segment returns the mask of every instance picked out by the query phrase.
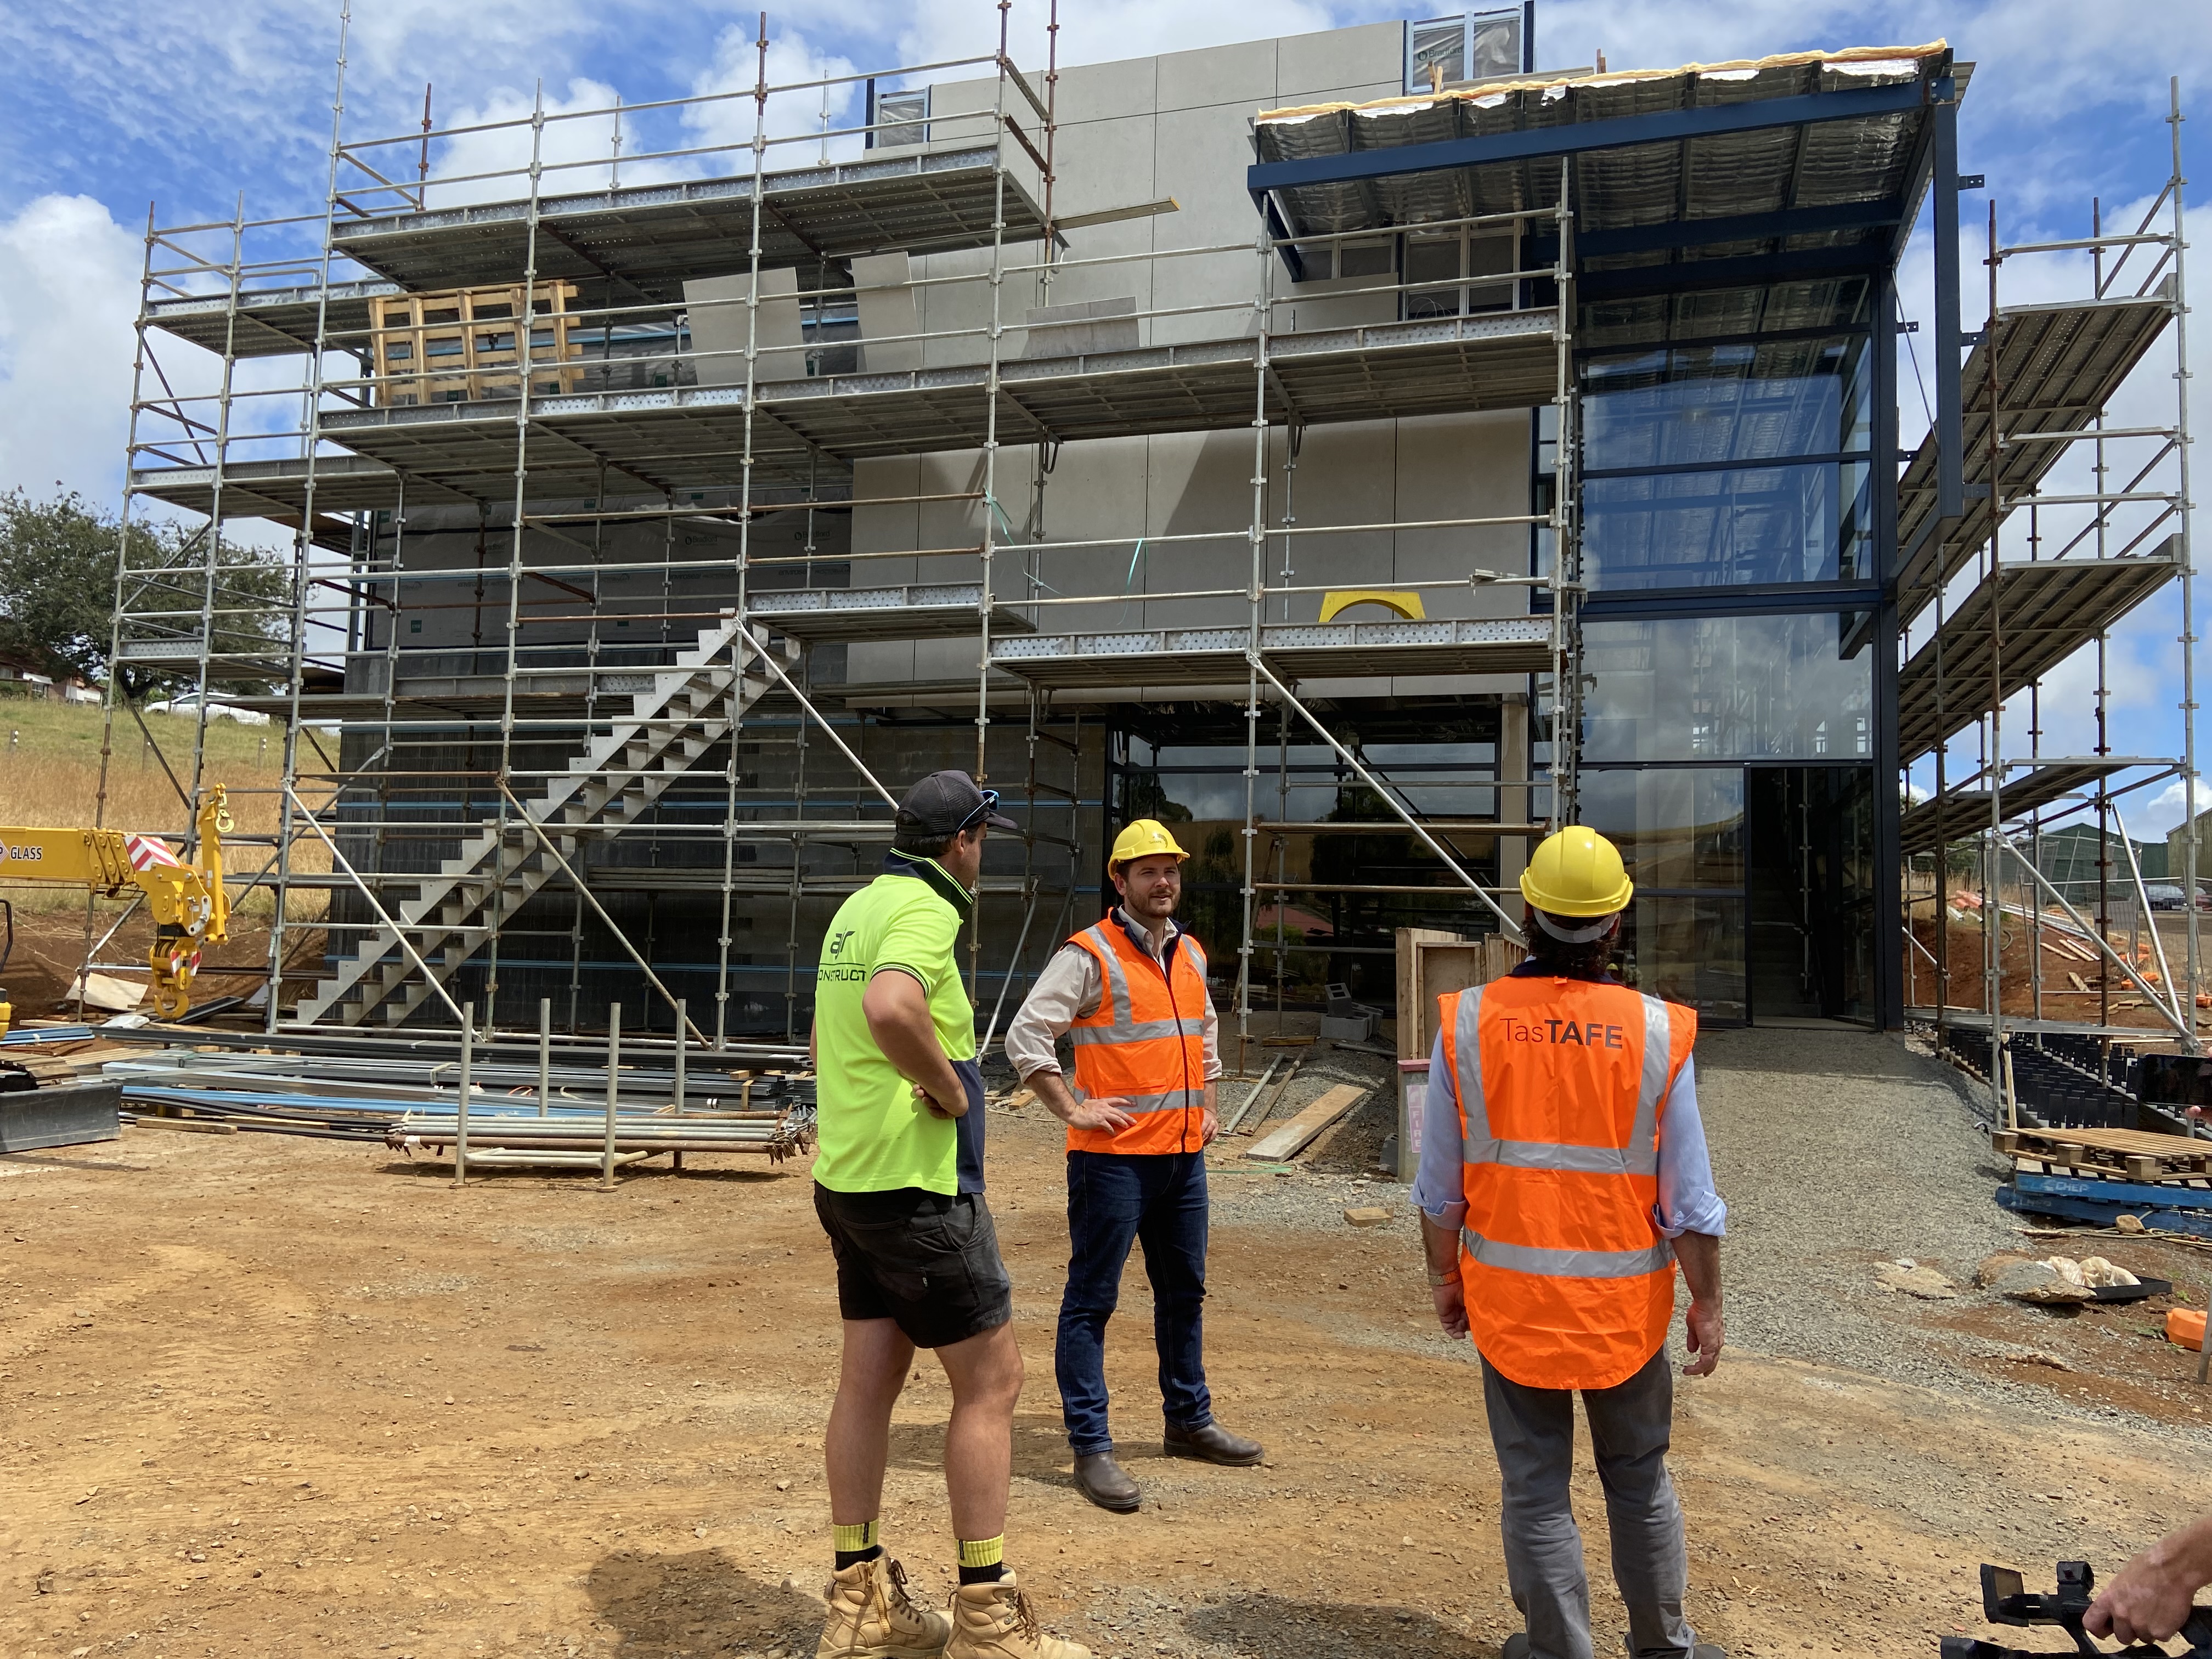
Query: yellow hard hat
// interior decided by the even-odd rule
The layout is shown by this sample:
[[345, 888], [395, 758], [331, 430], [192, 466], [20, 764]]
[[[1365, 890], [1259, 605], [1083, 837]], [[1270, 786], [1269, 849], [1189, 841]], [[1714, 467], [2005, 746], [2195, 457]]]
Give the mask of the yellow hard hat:
[[1634, 890], [1618, 848], [1612, 842], [1586, 826], [1571, 825], [1546, 838], [1536, 848], [1519, 879], [1523, 897], [1539, 910], [1562, 916], [1592, 917], [1610, 915], [1626, 908]]
[[1170, 854], [1180, 860], [1188, 856], [1159, 821], [1146, 817], [1132, 822], [1121, 831], [1112, 847], [1109, 864], [1115, 867], [1139, 858]]

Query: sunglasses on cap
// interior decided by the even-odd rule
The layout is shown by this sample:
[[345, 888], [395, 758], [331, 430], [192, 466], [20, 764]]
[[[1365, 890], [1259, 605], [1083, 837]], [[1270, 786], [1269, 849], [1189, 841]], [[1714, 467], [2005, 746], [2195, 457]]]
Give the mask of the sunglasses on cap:
[[981, 799], [980, 804], [959, 826], [956, 833], [963, 833], [981, 824], [995, 813], [1000, 799], [1000, 792], [991, 788], [982, 788], [980, 792]]

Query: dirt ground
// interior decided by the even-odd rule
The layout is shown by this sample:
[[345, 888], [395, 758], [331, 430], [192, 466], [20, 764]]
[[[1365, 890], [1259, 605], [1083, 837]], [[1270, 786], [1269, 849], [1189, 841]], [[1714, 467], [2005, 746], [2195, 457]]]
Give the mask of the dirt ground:
[[[2172, 1027], [2152, 1009], [2127, 977], [2102, 962], [2086, 963], [2047, 942], [2042, 953], [2042, 1016], [2051, 1020], [2095, 1023], [2103, 1006], [2112, 1025], [2142, 1028], [2153, 1047], [2172, 1039]], [[1950, 983], [1948, 1003], [1953, 1007], [1978, 1010], [1984, 1006], [1984, 935], [1978, 921], [1948, 923]], [[2038, 1011], [2029, 923], [2008, 915], [2002, 938], [2003, 1010], [2008, 1015], [2026, 1018]], [[1939, 977], [1932, 963], [1939, 936], [1925, 914], [1915, 915], [1910, 927], [1919, 948], [1907, 948], [1908, 1006], [1934, 1007]], [[2155, 918], [2170, 970], [2179, 979], [2186, 961], [2186, 917], [2178, 913], [2161, 913]], [[2146, 933], [2137, 968], [2157, 982], [2158, 972]], [[2125, 929], [2115, 928], [2112, 940], [2124, 951], [2129, 940]], [[2098, 988], [2109, 978], [2109, 993], [2101, 1003]], [[2198, 1026], [2212, 1023], [2212, 1017], [2199, 1010]]]
[[[834, 1291], [804, 1164], [633, 1174], [611, 1195], [584, 1177], [502, 1172], [456, 1191], [448, 1168], [330, 1142], [128, 1129], [120, 1143], [0, 1158], [0, 1393], [8, 1501], [0, 1510], [0, 1650], [11, 1659], [222, 1656], [797, 1656], [811, 1651], [829, 1548], [818, 1443], [837, 1352]], [[1109, 1353], [1120, 1436], [1148, 1500], [1141, 1514], [1109, 1516], [1073, 1492], [1051, 1379], [1051, 1332], [1065, 1246], [1058, 1136], [1032, 1115], [994, 1114], [990, 1170], [1030, 1377], [1018, 1415], [1009, 1553], [1050, 1626], [1105, 1655], [1236, 1658], [1396, 1654], [1488, 1659], [1515, 1627], [1497, 1540], [1497, 1481], [1470, 1352], [1434, 1331], [1402, 1188], [1364, 1188], [1397, 1212], [1391, 1226], [1354, 1231], [1334, 1211], [1346, 1174], [1218, 1173], [1207, 1360], [1221, 1419], [1267, 1443], [1265, 1468], [1222, 1471], [1158, 1457], [1144, 1278], [1133, 1264]], [[2072, 1372], [2006, 1364], [2019, 1406], [1731, 1346], [1717, 1376], [1679, 1385], [1674, 1471], [1689, 1517], [1694, 1622], [1736, 1654], [1930, 1655], [1942, 1633], [1980, 1633], [1975, 1564], [1993, 1559], [2045, 1577], [2060, 1555], [2109, 1566], [2202, 1504], [2203, 1443], [2182, 1382], [2192, 1358], [2130, 1336], [2125, 1352], [2162, 1389], [2122, 1401]], [[926, 1361], [898, 1408], [885, 1530], [923, 1596], [942, 1599], [954, 1577], [938, 1462], [948, 1395]], [[1587, 1468], [1577, 1482], [1603, 1652], [1623, 1626], [1604, 1573], [1603, 1507]], [[1905, 1327], [1970, 1316], [1966, 1306], [1889, 1297]], [[1835, 1266], [1863, 1284], [1863, 1256]]]

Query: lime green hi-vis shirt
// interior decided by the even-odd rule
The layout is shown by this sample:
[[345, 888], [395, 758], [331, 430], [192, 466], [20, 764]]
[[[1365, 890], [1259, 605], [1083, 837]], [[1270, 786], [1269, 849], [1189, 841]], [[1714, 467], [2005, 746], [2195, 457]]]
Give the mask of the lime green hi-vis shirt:
[[[812, 1176], [820, 1185], [836, 1191], [862, 1192], [913, 1188], [949, 1194], [981, 1189], [981, 1090], [972, 1006], [957, 971], [956, 946], [959, 927], [974, 898], [935, 861], [891, 853], [884, 872], [840, 906], [822, 949], [816, 997], [818, 1148]], [[873, 1041], [863, 1009], [863, 995], [872, 975], [888, 970], [904, 972], [924, 986], [939, 1042], [967, 1086], [970, 1111], [957, 1122], [933, 1115]]]

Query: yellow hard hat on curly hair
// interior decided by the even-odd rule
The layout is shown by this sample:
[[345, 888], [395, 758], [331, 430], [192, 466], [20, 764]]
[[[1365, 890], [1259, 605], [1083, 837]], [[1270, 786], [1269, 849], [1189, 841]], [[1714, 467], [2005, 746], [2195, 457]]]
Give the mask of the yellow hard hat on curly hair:
[[1161, 823], [1149, 817], [1132, 822], [1119, 833], [1109, 854], [1109, 866], [1115, 867], [1140, 858], [1170, 854], [1180, 860], [1188, 856]]
[[1571, 825], [1546, 838], [1535, 849], [1519, 879], [1522, 896], [1538, 910], [1561, 916], [1591, 917], [1611, 915], [1626, 908], [1634, 890], [1618, 848], [1607, 838], [1584, 825]]

